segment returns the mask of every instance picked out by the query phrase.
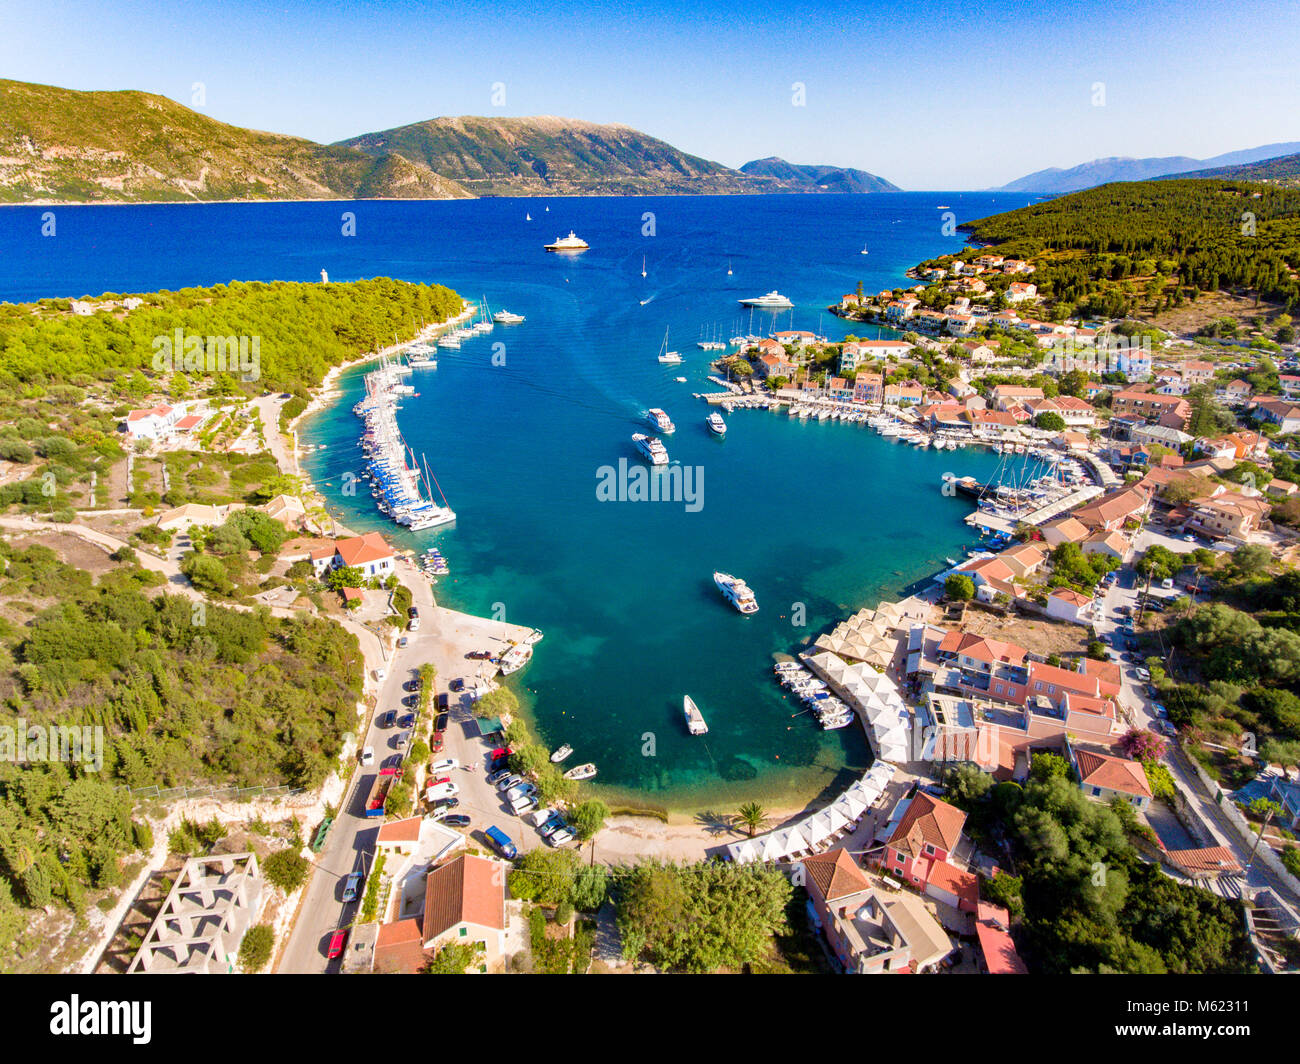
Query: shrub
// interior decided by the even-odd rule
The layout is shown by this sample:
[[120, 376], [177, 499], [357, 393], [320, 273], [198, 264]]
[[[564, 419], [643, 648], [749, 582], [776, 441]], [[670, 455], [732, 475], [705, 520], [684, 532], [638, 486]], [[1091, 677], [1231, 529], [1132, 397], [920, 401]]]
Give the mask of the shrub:
[[287, 848], [268, 855], [261, 863], [261, 868], [264, 878], [274, 886], [278, 887], [286, 894], [291, 893], [299, 887], [305, 879], [310, 866], [308, 861], [296, 850]]
[[258, 924], [248, 929], [240, 946], [238, 956], [239, 964], [242, 970], [249, 973], [255, 973], [261, 971], [271, 959], [274, 943], [274, 932], [269, 924]]

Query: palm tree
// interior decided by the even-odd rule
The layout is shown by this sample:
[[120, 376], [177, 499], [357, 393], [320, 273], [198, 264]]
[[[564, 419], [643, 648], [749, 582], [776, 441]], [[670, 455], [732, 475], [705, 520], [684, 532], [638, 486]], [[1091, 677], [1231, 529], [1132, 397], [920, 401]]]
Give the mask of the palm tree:
[[767, 820], [766, 810], [756, 802], [748, 802], [741, 806], [736, 817], [737, 821], [747, 828], [749, 837], [753, 838], [757, 831]]

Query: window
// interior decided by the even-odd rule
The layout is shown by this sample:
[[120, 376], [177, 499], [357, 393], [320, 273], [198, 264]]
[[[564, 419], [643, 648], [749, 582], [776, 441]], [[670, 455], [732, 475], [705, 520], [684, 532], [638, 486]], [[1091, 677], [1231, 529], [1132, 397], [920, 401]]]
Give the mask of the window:
[[462, 926], [459, 930], [458, 935], [463, 938], [467, 936], [467, 928]]
[[1093, 796], [1101, 796], [1101, 788], [1093, 786], [1092, 791]]
[[924, 850], [927, 855], [931, 855], [935, 852], [934, 848], [932, 844], [925, 844]]

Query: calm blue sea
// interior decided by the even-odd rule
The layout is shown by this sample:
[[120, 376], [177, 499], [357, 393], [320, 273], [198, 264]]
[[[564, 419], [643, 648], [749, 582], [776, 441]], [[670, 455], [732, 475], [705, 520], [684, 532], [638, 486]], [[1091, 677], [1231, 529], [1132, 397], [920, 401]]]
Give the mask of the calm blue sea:
[[[1024, 196], [901, 193], [863, 196], [681, 197], [55, 208], [56, 237], [40, 236], [42, 207], [0, 210], [0, 296], [9, 300], [174, 288], [240, 279], [343, 280], [381, 275], [443, 283], [528, 319], [438, 354], [439, 367], [412, 375], [420, 394], [403, 405], [401, 425], [459, 515], [456, 525], [400, 540], [414, 547], [438, 543], [454, 572], [436, 584], [440, 602], [544, 630], [534, 661], [515, 678], [546, 742], [573, 744], [575, 761], [595, 761], [614, 795], [682, 809], [730, 810], [751, 797], [772, 803], [809, 798], [867, 767], [871, 754], [857, 728], [824, 734], [783, 697], [770, 674], [773, 653], [791, 652], [858, 607], [897, 596], [971, 543], [964, 501], [939, 495], [942, 473], [987, 475], [997, 458], [980, 452], [918, 452], [857, 426], [801, 422], [759, 411], [735, 411], [724, 440], [709, 434], [696, 392], [714, 390], [698, 339], [793, 326], [840, 338], [849, 330], [822, 309], [862, 281], [867, 292], [902, 284], [906, 267], [963, 243], [942, 233], [944, 205], [963, 221], [1026, 204]], [[602, 467], [638, 460], [629, 438], [651, 405], [665, 408], [678, 426], [666, 442], [671, 458], [702, 477], [702, 504], [599, 502], [595, 489]], [[344, 376], [345, 398], [304, 427], [308, 467], [342, 519], [356, 528], [396, 531], [369, 508], [369, 496], [343, 497], [342, 473], [362, 468], [352, 404], [361, 391], [360, 370]], [[756, 592], [761, 612], [744, 618], [722, 601], [710, 578], [715, 568], [741, 575]], [[777, 288], [796, 303], [792, 311], [751, 316], [736, 301]], [[684, 693], [696, 699], [711, 728], [701, 740], [686, 736], [680, 710]], [[573, 229], [593, 246], [578, 257], [546, 254], [541, 246]], [[686, 363], [672, 367], [655, 361], [665, 330]], [[355, 215], [355, 236], [342, 236], [345, 211]]]

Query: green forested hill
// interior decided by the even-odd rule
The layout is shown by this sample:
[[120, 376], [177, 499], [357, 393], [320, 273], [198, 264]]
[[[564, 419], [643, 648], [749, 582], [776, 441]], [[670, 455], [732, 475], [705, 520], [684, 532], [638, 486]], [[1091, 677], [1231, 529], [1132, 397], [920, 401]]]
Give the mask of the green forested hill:
[[92, 316], [75, 316], [67, 311], [67, 301], [46, 300], [39, 304], [0, 304], [0, 382], [43, 382], [84, 376], [99, 379], [135, 370], [152, 371], [155, 338], [172, 336], [178, 327], [190, 335], [259, 337], [260, 379], [247, 385], [248, 389], [284, 389], [302, 392], [318, 383], [330, 367], [392, 342], [395, 332], [408, 339], [423, 322], [441, 321], [461, 310], [462, 298], [447, 288], [379, 278], [349, 283], [244, 282], [144, 295], [144, 304], [127, 313], [114, 306]]
[[468, 195], [460, 186], [407, 159], [385, 153], [369, 154], [345, 147], [320, 145], [309, 140], [226, 125], [161, 96], [137, 91], [86, 92], [0, 79], [0, 202], [62, 201], [107, 202], [254, 199], [409, 198], [454, 198]]
[[1086, 312], [1116, 317], [1139, 300], [1168, 305], [1198, 293], [1226, 288], [1245, 289], [1292, 309], [1300, 302], [1300, 287], [1294, 274], [1300, 263], [1300, 191], [1236, 181], [1175, 179], [1163, 181], [1115, 183], [1071, 194], [962, 225], [977, 243], [995, 246], [1000, 254], [1034, 260], [1039, 268], [1033, 279], [1049, 300], [1083, 308]]
[[1216, 178], [1240, 181], [1251, 181], [1270, 182], [1292, 187], [1300, 187], [1300, 152], [1251, 163], [1220, 167], [1190, 172], [1184, 176], [1191, 178]]

